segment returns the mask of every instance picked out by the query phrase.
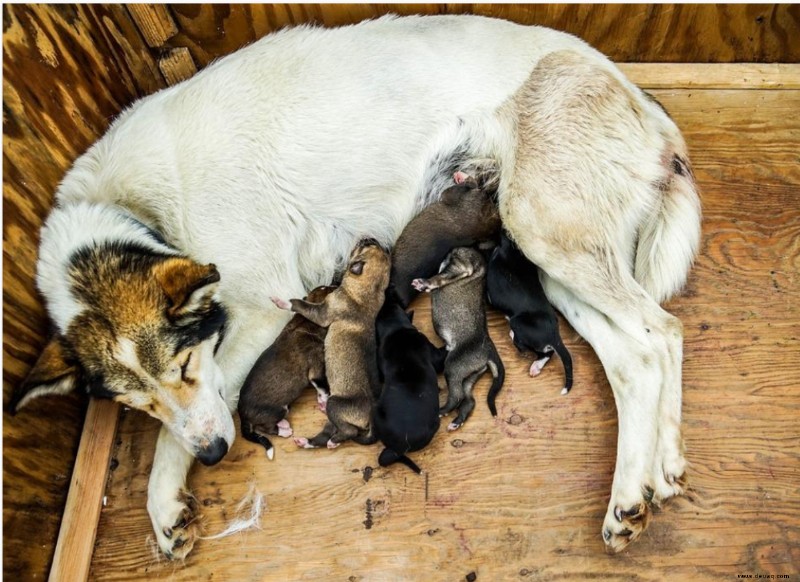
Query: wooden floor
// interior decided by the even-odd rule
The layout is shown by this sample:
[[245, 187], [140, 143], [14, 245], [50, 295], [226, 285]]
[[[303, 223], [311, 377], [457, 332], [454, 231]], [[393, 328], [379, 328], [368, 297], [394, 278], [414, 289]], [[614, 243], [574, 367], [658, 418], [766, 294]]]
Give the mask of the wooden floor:
[[[739, 72], [714, 76], [685, 66], [675, 73], [679, 88], [669, 88], [670, 77], [639, 65], [637, 76], [670, 111], [688, 141], [704, 205], [703, 245], [685, 294], [667, 304], [685, 325], [684, 428], [691, 486], [689, 495], [658, 511], [642, 539], [619, 556], [606, 556], [600, 534], [614, 467], [617, 422], [611, 391], [592, 349], [567, 327], [562, 330], [575, 359], [575, 386], [570, 396], [559, 395], [564, 373], [556, 361], [535, 381], [525, 375], [529, 361], [518, 357], [507, 338], [505, 322], [495, 313], [490, 318], [491, 333], [501, 351], [508, 374], [494, 420], [483, 403], [460, 432], [448, 433], [443, 428], [427, 451], [414, 457], [428, 474], [420, 477], [401, 467], [384, 469], [377, 466], [378, 447], [344, 446], [336, 450], [298, 450], [291, 442], [279, 441], [274, 461], [268, 461], [261, 448], [239, 438], [224, 461], [213, 468], [197, 466], [190, 477], [209, 535], [221, 531], [252, 482], [267, 496], [262, 529], [215, 541], [201, 540], [184, 564], [157, 558], [146, 511], [146, 489], [158, 424], [139, 412], [123, 413], [90, 575], [97, 580], [248, 580], [455, 581], [474, 573], [478, 580], [733, 580], [742, 574], [800, 574], [800, 92], [798, 85]], [[298, 434], [311, 434], [324, 422], [309, 392], [296, 406], [291, 419]], [[415, 320], [431, 335], [428, 299], [418, 302]], [[475, 391], [484, 396], [488, 383], [485, 378]]]

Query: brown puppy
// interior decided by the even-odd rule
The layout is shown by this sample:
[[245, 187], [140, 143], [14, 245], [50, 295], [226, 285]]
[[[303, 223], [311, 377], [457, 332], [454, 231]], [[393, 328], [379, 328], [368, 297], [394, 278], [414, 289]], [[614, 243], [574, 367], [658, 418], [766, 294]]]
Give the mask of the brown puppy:
[[326, 446], [334, 448], [343, 442], [351, 439], [361, 444], [371, 444], [377, 440], [372, 429], [371, 417], [373, 405], [380, 392], [380, 384], [378, 379], [375, 328], [375, 319], [383, 303], [385, 291], [389, 280], [390, 261], [388, 253], [373, 241], [362, 241], [352, 252], [341, 285], [320, 304], [294, 299], [289, 302], [272, 297], [273, 302], [282, 309], [290, 309], [328, 330], [324, 345], [326, 373], [331, 393], [327, 403], [328, 422], [320, 433], [311, 439], [295, 438], [296, 445], [307, 448]]
[[402, 307], [406, 308], [417, 292], [411, 285], [413, 279], [435, 276], [443, 260], [453, 248], [471, 245], [496, 238], [499, 234], [501, 223], [497, 207], [492, 197], [496, 189], [496, 171], [491, 167], [478, 172], [475, 176], [459, 171], [454, 174], [455, 185], [445, 190], [438, 201], [425, 208], [404, 228], [392, 251], [391, 290]]
[[[295, 401], [310, 383], [317, 389], [320, 406], [323, 411], [328, 395], [324, 367], [324, 340], [328, 330], [296, 314], [289, 322], [271, 346], [262, 353], [243, 384], [238, 405], [242, 435], [248, 440], [261, 444], [266, 450], [267, 457], [271, 460], [274, 455], [274, 448], [266, 435], [277, 435], [284, 438], [292, 435], [292, 429], [286, 417], [291, 403]], [[322, 285], [309, 292], [307, 300], [313, 303], [322, 302], [336, 287]]]

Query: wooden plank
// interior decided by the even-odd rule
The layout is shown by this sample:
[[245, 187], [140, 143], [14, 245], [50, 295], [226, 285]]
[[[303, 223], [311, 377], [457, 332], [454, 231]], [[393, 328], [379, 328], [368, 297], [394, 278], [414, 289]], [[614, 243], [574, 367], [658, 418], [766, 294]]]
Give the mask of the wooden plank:
[[[15, 5], [3, 7], [3, 400], [8, 403], [12, 391], [26, 375], [45, 342], [49, 322], [34, 283], [39, 229], [52, 204], [53, 193], [71, 163], [102, 134], [116, 115], [139, 96], [154, 92], [165, 85], [149, 51], [125, 8], [117, 5]], [[50, 568], [87, 404], [85, 397], [43, 398], [15, 416], [3, 414], [3, 576], [10, 580], [46, 579]]]
[[[91, 576], [98, 580], [462, 580], [473, 571], [479, 580], [733, 580], [740, 574], [800, 574], [800, 428], [796, 420], [800, 409], [800, 201], [800, 91], [655, 89], [652, 93], [665, 105], [685, 134], [702, 195], [705, 216], [701, 252], [684, 295], [666, 305], [685, 323], [684, 430], [690, 466], [690, 494], [660, 510], [641, 539], [620, 556], [605, 556], [600, 531], [614, 468], [616, 414], [608, 385], [593, 351], [565, 325], [562, 333], [575, 361], [575, 387], [568, 397], [559, 396], [563, 373], [556, 361], [533, 381], [524, 373], [530, 361], [518, 355], [508, 340], [506, 323], [496, 312], [490, 315], [490, 331], [506, 364], [507, 381], [498, 398], [498, 419], [491, 419], [483, 402], [489, 382], [483, 379], [476, 388], [479, 404], [473, 416], [457, 434], [441, 430], [429, 448], [413, 457], [429, 474], [421, 478], [398, 466], [383, 470], [377, 464], [378, 447], [347, 445], [335, 450], [299, 451], [291, 442], [277, 438], [275, 460], [267, 461], [262, 448], [238, 438], [227, 458], [215, 467], [196, 467], [189, 478], [210, 534], [222, 530], [253, 480], [267, 497], [262, 529], [217, 541], [200, 541], [182, 566], [159, 560], [144, 541], [152, 536], [145, 506], [147, 479], [159, 424], [134, 411], [123, 415], [115, 469], [108, 490], [109, 505], [103, 509]], [[292, 407], [291, 420], [297, 434], [308, 435], [323, 423], [310, 390]], [[433, 338], [428, 297], [415, 302], [415, 323]]]
[[49, 582], [82, 582], [88, 578], [89, 571], [108, 472], [119, 419], [119, 405], [113, 401], [93, 399], [89, 404], [77, 456], [75, 462], [71, 482], [49, 578]]
[[188, 49], [183, 47], [170, 50], [165, 56], [159, 59], [158, 65], [168, 85], [173, 85], [189, 78], [194, 75], [197, 71], [195, 64]]
[[346, 25], [388, 14], [452, 14], [469, 13], [507, 19], [518, 23], [547, 26], [579, 36], [615, 61], [628, 62], [796, 63], [800, 61], [800, 44], [794, 40], [800, 37], [800, 6], [793, 4], [576, 4], [267, 4], [174, 4], [170, 6], [179, 31], [170, 41], [170, 47], [183, 46], [189, 48], [198, 66], [203, 67], [211, 60], [236, 49], [282, 27], [310, 23], [326, 26]]
[[179, 31], [170, 14], [167, 6], [163, 4], [129, 4], [127, 7], [140, 32], [149, 46], [155, 48], [161, 47]]
[[800, 65], [775, 63], [767, 64], [743, 63], [728, 64], [696, 63], [689, 64], [679, 63], [616, 63], [619, 67], [633, 82], [646, 89], [689, 89], [693, 88], [712, 89], [800, 89]]

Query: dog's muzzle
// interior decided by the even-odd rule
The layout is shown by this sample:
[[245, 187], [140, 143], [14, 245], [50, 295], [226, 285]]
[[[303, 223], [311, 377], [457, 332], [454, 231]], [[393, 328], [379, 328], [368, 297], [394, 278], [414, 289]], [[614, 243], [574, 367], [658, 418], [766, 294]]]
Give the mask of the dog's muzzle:
[[196, 452], [196, 458], [202, 463], [207, 466], [211, 466], [216, 464], [228, 453], [228, 443], [222, 438], [218, 437], [211, 442], [206, 448], [200, 449]]

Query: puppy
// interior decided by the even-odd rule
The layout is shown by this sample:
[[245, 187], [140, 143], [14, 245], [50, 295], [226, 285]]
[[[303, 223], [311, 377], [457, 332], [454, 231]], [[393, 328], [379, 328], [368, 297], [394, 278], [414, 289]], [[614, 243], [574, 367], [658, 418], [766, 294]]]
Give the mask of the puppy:
[[295, 438], [296, 445], [307, 448], [325, 446], [333, 448], [350, 439], [362, 444], [370, 444], [376, 441], [371, 421], [373, 404], [380, 393], [376, 357], [375, 319], [384, 301], [384, 296], [389, 280], [390, 261], [388, 253], [373, 241], [362, 241], [352, 252], [340, 286], [319, 303], [293, 299], [289, 302], [273, 297], [273, 301], [279, 308], [290, 309], [320, 326], [328, 329], [324, 344], [325, 366], [330, 392], [327, 404], [328, 421], [322, 431], [313, 438]]
[[439, 201], [430, 205], [417, 215], [403, 230], [393, 249], [391, 279], [392, 291], [404, 309], [418, 293], [411, 285], [413, 278], [426, 278], [435, 275], [446, 255], [455, 247], [471, 245], [496, 238], [501, 226], [500, 217], [492, 196], [496, 188], [496, 173], [485, 171], [476, 178], [459, 171], [454, 174], [455, 185], [447, 189], [442, 193]]
[[[262, 353], [243, 384], [238, 404], [242, 434], [248, 440], [261, 444], [266, 450], [267, 457], [271, 460], [275, 453], [267, 435], [292, 436], [292, 430], [286, 417], [290, 404], [296, 400], [309, 383], [317, 389], [320, 407], [323, 411], [329, 394], [324, 368], [324, 342], [327, 330], [299, 315], [295, 315], [270, 347]], [[322, 302], [336, 287], [324, 286], [309, 291], [307, 300], [313, 303]]]
[[537, 376], [555, 351], [564, 365], [566, 379], [561, 394], [567, 394], [571, 389], [573, 382], [572, 359], [560, 336], [556, 314], [546, 297], [539, 278], [538, 267], [527, 259], [515, 244], [503, 233], [498, 247], [494, 249], [488, 264], [487, 273], [487, 296], [490, 304], [505, 314], [510, 324], [510, 336], [515, 346], [521, 351], [533, 351], [538, 356], [530, 368], [530, 376]]
[[447, 351], [443, 348], [437, 348], [420, 332], [412, 325], [413, 311], [408, 315], [397, 301], [387, 299], [376, 320], [376, 333], [378, 345], [378, 370], [384, 385], [373, 416], [375, 434], [386, 447], [379, 456], [379, 464], [384, 467], [400, 461], [417, 473], [421, 472], [418, 466], [405, 455], [409, 452], [420, 450], [429, 444], [440, 426], [437, 373], [442, 372]]
[[504, 383], [504, 366], [488, 333], [485, 313], [484, 284], [487, 263], [480, 252], [472, 248], [460, 247], [450, 252], [441, 266], [439, 274], [429, 279], [415, 279], [412, 283], [417, 291], [432, 292], [432, 308], [434, 329], [445, 342], [448, 353], [444, 369], [448, 387], [448, 403], [439, 411], [442, 416], [457, 408], [457, 417], [448, 425], [448, 430], [456, 430], [462, 425], [474, 409], [475, 403], [472, 393], [473, 385], [488, 368], [494, 378], [487, 399], [491, 415], [496, 416], [495, 398]]

